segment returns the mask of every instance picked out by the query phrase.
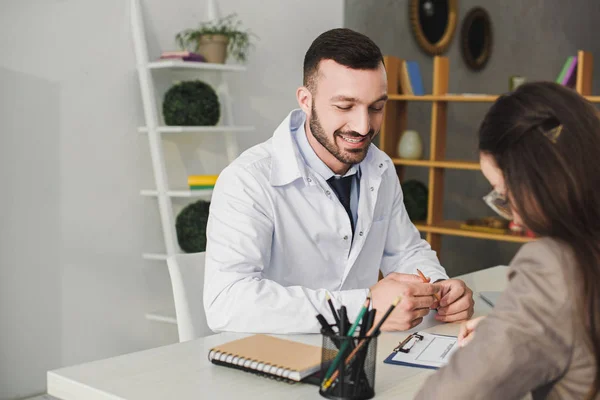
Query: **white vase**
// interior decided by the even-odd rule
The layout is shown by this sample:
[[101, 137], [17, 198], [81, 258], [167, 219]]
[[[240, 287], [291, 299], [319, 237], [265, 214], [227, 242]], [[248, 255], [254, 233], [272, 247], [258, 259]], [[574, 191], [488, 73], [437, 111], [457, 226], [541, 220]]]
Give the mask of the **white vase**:
[[421, 138], [417, 131], [413, 130], [405, 130], [402, 134], [398, 143], [397, 152], [399, 157], [405, 159], [415, 159], [413, 160], [421, 159], [423, 154], [423, 147], [422, 143]]

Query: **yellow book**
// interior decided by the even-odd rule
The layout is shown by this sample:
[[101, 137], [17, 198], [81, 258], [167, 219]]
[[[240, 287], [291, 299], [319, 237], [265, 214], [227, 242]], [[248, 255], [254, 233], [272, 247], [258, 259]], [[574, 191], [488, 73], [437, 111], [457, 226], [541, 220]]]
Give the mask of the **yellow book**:
[[219, 175], [191, 175], [189, 176], [188, 177], [188, 186], [214, 186], [217, 180], [218, 176]]

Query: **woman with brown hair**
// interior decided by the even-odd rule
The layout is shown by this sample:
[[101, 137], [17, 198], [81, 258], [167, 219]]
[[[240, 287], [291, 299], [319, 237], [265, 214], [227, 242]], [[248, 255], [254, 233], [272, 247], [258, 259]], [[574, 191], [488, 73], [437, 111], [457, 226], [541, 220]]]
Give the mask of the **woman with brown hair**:
[[494, 188], [486, 200], [494, 209], [534, 232], [540, 239], [522, 247], [511, 263], [507, 288], [488, 318], [468, 321], [458, 338], [463, 347], [455, 353], [449, 363], [429, 378], [418, 395], [418, 399], [519, 399], [531, 392], [534, 399], [600, 399], [600, 219], [600, 122], [596, 108], [575, 92], [554, 83], [541, 82], [522, 85], [514, 92], [500, 97], [487, 114], [478, 132], [481, 170]]

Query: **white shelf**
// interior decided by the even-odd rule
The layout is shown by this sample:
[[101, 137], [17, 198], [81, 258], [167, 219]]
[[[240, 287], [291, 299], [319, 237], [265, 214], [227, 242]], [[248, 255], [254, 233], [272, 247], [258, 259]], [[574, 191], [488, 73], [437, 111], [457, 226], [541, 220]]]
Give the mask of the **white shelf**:
[[[231, 132], [249, 132], [254, 130], [254, 127], [250, 126], [227, 126], [222, 126], [159, 126], [156, 130], [160, 133], [208, 133]], [[141, 133], [147, 133], [149, 128], [145, 127], [139, 127], [138, 130]]]
[[174, 309], [169, 309], [167, 310], [159, 310], [151, 312], [145, 314], [146, 319], [152, 321], [173, 324], [177, 325], [176, 314]]
[[142, 256], [143, 258], [147, 260], [158, 261], [166, 261], [168, 257], [168, 255], [167, 254], [155, 253], [144, 253]]
[[148, 62], [147, 67], [152, 70], [173, 69], [184, 70], [207, 70], [227, 72], [239, 72], [246, 71], [246, 67], [243, 65], [221, 64], [176, 60], [157, 60], [159, 61]]
[[[213, 192], [213, 189], [207, 189], [203, 190], [171, 190], [167, 192], [167, 196], [175, 198], [210, 198]], [[156, 190], [141, 190], [140, 194], [143, 196], [155, 197], [159, 194]]]

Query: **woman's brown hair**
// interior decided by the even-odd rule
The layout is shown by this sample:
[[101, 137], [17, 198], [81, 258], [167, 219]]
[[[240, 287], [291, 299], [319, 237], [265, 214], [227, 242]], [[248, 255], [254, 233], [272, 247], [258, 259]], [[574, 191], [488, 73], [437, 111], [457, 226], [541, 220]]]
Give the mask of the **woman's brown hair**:
[[546, 82], [524, 84], [514, 92], [500, 97], [487, 114], [479, 130], [479, 150], [492, 156], [503, 175], [512, 205], [521, 217], [525, 225], [539, 236], [553, 238], [566, 244], [572, 249], [577, 265], [576, 288], [577, 304], [589, 341], [596, 365], [594, 380], [588, 398], [594, 398], [600, 391], [600, 119], [594, 106], [574, 91], [554, 83]]

